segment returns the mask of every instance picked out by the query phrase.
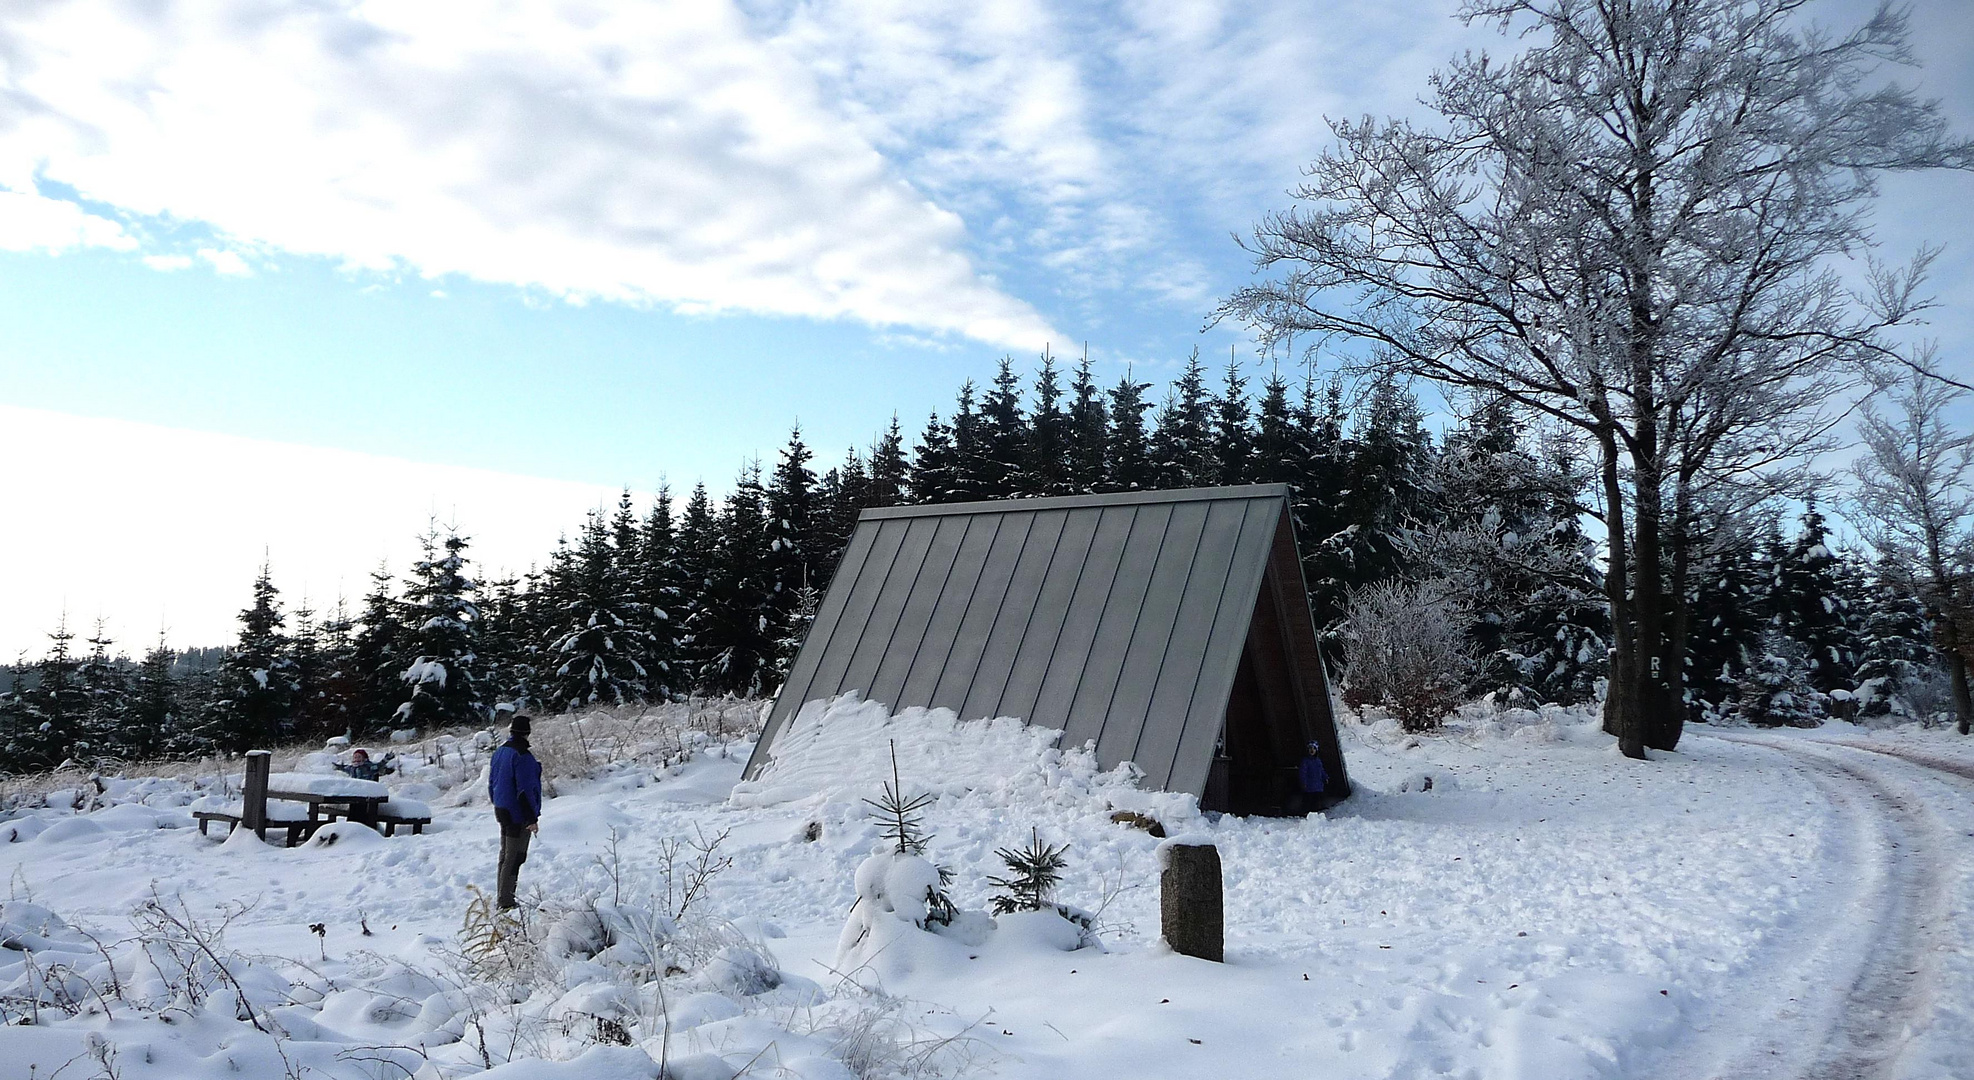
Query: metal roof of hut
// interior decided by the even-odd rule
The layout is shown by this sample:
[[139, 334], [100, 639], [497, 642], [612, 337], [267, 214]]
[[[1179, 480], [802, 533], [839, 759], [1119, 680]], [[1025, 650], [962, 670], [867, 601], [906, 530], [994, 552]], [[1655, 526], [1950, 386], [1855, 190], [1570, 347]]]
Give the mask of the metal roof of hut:
[[804, 703], [853, 691], [896, 710], [913, 706], [946, 707], [964, 720], [1008, 716], [1062, 731], [1065, 749], [1093, 741], [1102, 767], [1133, 761], [1151, 786], [1200, 795], [1202, 807], [1248, 814], [1297, 810], [1295, 771], [1308, 745], [1317, 743], [1329, 780], [1313, 809], [1349, 795], [1347, 779], [1290, 520], [1287, 485], [1275, 484], [872, 509], [862, 512], [746, 770], [751, 779], [774, 757], [775, 739]]

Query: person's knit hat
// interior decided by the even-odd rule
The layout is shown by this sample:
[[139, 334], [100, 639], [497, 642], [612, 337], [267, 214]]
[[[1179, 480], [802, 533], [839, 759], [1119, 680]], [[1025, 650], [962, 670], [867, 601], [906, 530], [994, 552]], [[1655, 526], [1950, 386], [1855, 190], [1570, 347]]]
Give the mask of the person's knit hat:
[[526, 715], [516, 714], [510, 724], [510, 734], [526, 738], [531, 734], [531, 718]]

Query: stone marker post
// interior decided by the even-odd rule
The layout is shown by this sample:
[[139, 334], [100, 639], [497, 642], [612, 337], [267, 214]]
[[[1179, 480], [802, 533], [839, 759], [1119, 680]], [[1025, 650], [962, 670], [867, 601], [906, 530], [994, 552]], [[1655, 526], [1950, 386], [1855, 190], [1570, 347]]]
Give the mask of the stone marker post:
[[246, 754], [245, 774], [243, 796], [242, 826], [253, 831], [260, 838], [265, 839], [267, 794], [271, 769], [271, 751], [255, 750]]
[[1169, 843], [1162, 847], [1161, 912], [1163, 938], [1175, 952], [1217, 962], [1223, 962], [1224, 922], [1221, 862], [1216, 847], [1210, 844]]

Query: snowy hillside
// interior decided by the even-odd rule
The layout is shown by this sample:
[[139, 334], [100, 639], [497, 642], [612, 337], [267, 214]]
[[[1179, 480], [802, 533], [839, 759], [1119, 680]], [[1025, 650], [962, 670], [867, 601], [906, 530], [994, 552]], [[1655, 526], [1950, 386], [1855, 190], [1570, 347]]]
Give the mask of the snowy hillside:
[[[197, 777], [115, 781], [0, 820], [0, 872], [10, 883], [0, 956], [0, 1076], [193, 1080], [224, 1077], [613, 1078], [675, 1078], [955, 1076], [1056, 1077], [1663, 1077], [1857, 1075], [1939, 1078], [1974, 1075], [1974, 974], [1965, 915], [1974, 899], [1974, 823], [1963, 778], [1832, 738], [1966, 764], [1922, 734], [1694, 732], [1677, 754], [1632, 763], [1578, 713], [1470, 713], [1438, 738], [1406, 737], [1392, 723], [1343, 725], [1357, 796], [1310, 820], [1203, 819], [1187, 797], [1149, 792], [1022, 727], [847, 702], [796, 734], [803, 752], [754, 783], [737, 783], [750, 746], [677, 728], [669, 752], [642, 754], [557, 789], [522, 877], [526, 928], [495, 941], [469, 909], [491, 884], [498, 838], [478, 774], [489, 739], [415, 751], [397, 792], [435, 805], [427, 834], [384, 838], [344, 824], [295, 849], [199, 834], [184, 807], [206, 792]], [[881, 947], [841, 952], [863, 861], [886, 846], [873, 808], [895, 740], [905, 789], [929, 794], [927, 859], [947, 869], [959, 917], [935, 934], [898, 921]], [[1157, 838], [1111, 817], [1123, 809], [1216, 842], [1226, 866], [1227, 964], [1178, 957], [1158, 944]], [[1028, 840], [1070, 845], [1058, 901], [1094, 914], [1095, 946], [1047, 911], [986, 919], [999, 850]]]

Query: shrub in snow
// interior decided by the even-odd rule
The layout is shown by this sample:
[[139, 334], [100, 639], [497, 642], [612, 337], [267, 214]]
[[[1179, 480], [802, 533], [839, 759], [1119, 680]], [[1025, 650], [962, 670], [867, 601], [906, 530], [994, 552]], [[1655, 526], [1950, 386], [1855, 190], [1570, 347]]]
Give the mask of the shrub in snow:
[[1444, 716], [1460, 704], [1479, 659], [1464, 630], [1469, 615], [1444, 586], [1433, 582], [1417, 583], [1384, 580], [1352, 591], [1342, 629], [1349, 646], [1345, 699], [1355, 709], [1372, 703], [1389, 708], [1408, 732], [1437, 730]]
[[753, 948], [731, 945], [721, 949], [701, 968], [700, 977], [710, 988], [731, 996], [752, 997], [782, 986], [783, 976], [767, 958]]

